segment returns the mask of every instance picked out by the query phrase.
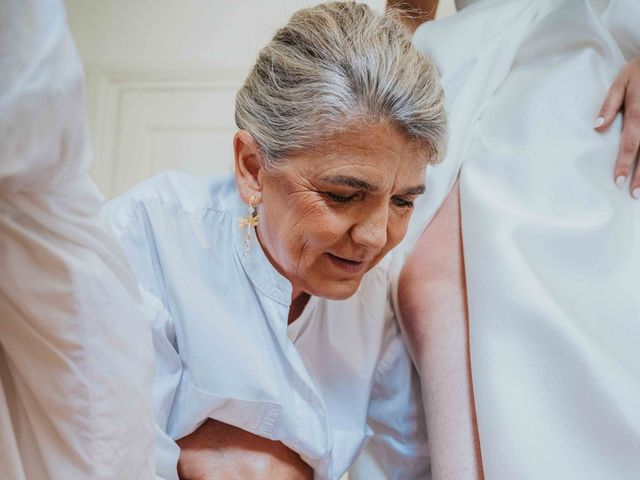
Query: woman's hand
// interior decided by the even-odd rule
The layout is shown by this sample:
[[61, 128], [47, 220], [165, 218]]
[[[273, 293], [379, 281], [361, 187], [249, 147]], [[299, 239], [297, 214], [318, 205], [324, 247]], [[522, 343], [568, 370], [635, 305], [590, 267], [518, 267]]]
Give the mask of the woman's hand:
[[298, 455], [280, 442], [266, 439], [221, 422], [209, 419], [191, 434], [177, 441], [181, 449], [178, 465], [178, 473], [181, 480], [235, 480], [239, 479], [248, 480], [276, 479], [281, 480], [313, 480], [313, 471]]
[[623, 109], [623, 126], [618, 156], [614, 171], [615, 183], [619, 186], [623, 186], [628, 178], [630, 178], [630, 193], [636, 199], [640, 199], [640, 169], [637, 163], [640, 146], [640, 56], [628, 62], [613, 82], [595, 122], [595, 129], [600, 132], [606, 130], [611, 124], [619, 111]]

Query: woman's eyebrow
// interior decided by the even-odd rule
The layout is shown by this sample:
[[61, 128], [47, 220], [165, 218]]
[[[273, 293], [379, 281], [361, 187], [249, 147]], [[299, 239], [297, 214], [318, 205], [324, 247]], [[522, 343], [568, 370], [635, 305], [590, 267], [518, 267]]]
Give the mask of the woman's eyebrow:
[[[346, 186], [368, 192], [376, 192], [380, 189], [377, 186], [373, 185], [366, 181], [355, 177], [344, 175], [336, 175], [334, 176], [328, 176], [320, 178], [324, 182], [337, 185]], [[425, 192], [425, 184], [410, 187], [397, 194], [403, 196], [420, 195]]]
[[417, 185], [404, 190], [396, 195], [406, 195], [420, 195], [424, 193], [426, 189], [425, 185], [423, 184], [421, 185]]
[[324, 182], [333, 184], [337, 185], [346, 186], [357, 189], [362, 190], [369, 192], [375, 192], [379, 190], [377, 186], [371, 184], [361, 179], [355, 177], [343, 175], [338, 175], [334, 176], [330, 176], [320, 178]]

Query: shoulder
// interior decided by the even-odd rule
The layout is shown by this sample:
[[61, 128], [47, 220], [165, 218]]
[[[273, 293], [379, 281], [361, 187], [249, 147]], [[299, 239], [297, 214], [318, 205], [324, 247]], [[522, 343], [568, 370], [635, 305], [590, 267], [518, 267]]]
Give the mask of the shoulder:
[[179, 172], [163, 172], [140, 183], [127, 192], [106, 203], [103, 208], [103, 214], [115, 235], [120, 238], [141, 217], [152, 219], [158, 216], [167, 216], [192, 213], [203, 210], [225, 211], [234, 208], [236, 192], [235, 183], [232, 175], [226, 175], [214, 177], [195, 176]]
[[219, 248], [232, 245], [230, 239], [232, 222], [238, 217], [238, 209], [242, 206], [237, 193], [233, 176], [211, 177], [198, 177], [181, 173], [169, 172], [153, 177], [107, 203], [103, 209], [103, 214], [114, 236], [124, 253], [140, 285], [161, 299], [167, 283], [188, 274], [192, 276], [217, 260], [229, 257]]

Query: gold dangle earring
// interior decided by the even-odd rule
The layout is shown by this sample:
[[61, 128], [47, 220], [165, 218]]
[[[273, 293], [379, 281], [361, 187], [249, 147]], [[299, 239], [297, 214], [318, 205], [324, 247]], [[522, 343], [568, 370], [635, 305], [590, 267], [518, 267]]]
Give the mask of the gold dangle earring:
[[248, 215], [240, 218], [239, 227], [243, 228], [247, 227], [247, 234], [244, 243], [245, 249], [244, 256], [248, 256], [250, 250], [251, 244], [251, 240], [253, 228], [258, 225], [258, 215], [256, 209], [255, 202], [256, 200], [255, 195], [252, 194], [249, 200]]

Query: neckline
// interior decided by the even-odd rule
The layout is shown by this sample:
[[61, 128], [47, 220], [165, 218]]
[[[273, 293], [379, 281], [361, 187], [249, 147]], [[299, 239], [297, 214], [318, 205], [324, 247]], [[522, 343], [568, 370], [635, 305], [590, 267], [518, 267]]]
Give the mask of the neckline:
[[290, 341], [295, 344], [296, 342], [307, 329], [310, 324], [311, 317], [317, 306], [320, 300], [319, 297], [311, 295], [300, 316], [293, 322], [287, 326], [287, 335]]

